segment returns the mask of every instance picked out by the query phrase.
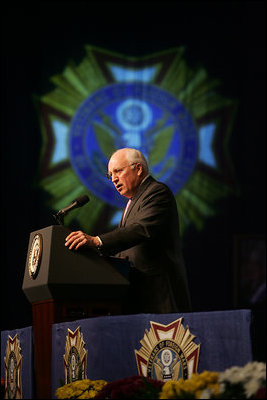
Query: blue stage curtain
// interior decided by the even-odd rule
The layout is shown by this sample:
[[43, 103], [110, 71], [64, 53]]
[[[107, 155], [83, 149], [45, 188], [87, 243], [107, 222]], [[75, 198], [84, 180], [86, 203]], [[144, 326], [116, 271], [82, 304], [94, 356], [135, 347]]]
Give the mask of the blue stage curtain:
[[33, 399], [33, 378], [34, 374], [33, 367], [33, 347], [32, 326], [20, 329], [3, 331], [1, 333], [1, 377], [5, 379], [5, 369], [4, 358], [6, 355], [6, 348], [9, 335], [13, 339], [17, 333], [21, 351], [22, 359], [21, 378], [22, 398], [27, 399]]
[[68, 334], [68, 328], [74, 332], [79, 326], [85, 342], [85, 348], [88, 352], [87, 361], [87, 378], [94, 380], [99, 379], [110, 381], [138, 374], [134, 350], [139, 350], [141, 346], [140, 341], [143, 337], [146, 329], [150, 330], [150, 321], [166, 325], [183, 316], [182, 323], [184, 327], [188, 326], [191, 333], [197, 337], [193, 340], [197, 344], [201, 343], [198, 370], [199, 374], [202, 370], [221, 371], [234, 365], [241, 366], [252, 360], [252, 353], [250, 332], [251, 316], [251, 310], [231, 310], [229, 311], [218, 311], [178, 314], [143, 314], [123, 316], [111, 316], [86, 319], [56, 324], [53, 325], [52, 340], [52, 394], [60, 385], [60, 380], [64, 380], [64, 364], [63, 357], [65, 350], [66, 338]]

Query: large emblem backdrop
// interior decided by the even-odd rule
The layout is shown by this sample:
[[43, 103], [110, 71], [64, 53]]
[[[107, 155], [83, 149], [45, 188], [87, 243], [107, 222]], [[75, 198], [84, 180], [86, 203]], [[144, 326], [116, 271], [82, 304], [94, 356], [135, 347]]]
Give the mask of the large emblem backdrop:
[[181, 222], [181, 234], [191, 223], [198, 229], [202, 228], [206, 219], [218, 213], [218, 200], [236, 191], [234, 173], [228, 151], [228, 141], [230, 136], [236, 104], [232, 99], [225, 98], [218, 92], [222, 84], [218, 79], [208, 77], [208, 73], [203, 67], [193, 68], [188, 66], [185, 59], [185, 48], [181, 47], [139, 58], [131, 58], [92, 46], [85, 46], [86, 55], [79, 65], [70, 62], [61, 74], [51, 77], [55, 89], [40, 98], [40, 114], [43, 136], [42, 168], [41, 184], [48, 195], [48, 205], [56, 211], [64, 207], [79, 195], [87, 193], [91, 200], [89, 204], [71, 213], [66, 221], [70, 225], [74, 219], [86, 232], [92, 232], [101, 224], [101, 228], [111, 228], [118, 223], [126, 200], [118, 194], [106, 177], [108, 159], [115, 150], [122, 147], [133, 147], [143, 151], [149, 163], [151, 174], [157, 179], [166, 183], [172, 190], [177, 200]]

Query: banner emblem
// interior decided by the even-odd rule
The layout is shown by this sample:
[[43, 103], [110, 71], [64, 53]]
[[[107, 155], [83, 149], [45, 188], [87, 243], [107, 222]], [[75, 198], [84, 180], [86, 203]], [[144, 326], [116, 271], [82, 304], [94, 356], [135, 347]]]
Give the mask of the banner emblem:
[[6, 354], [4, 358], [5, 372], [5, 398], [10, 399], [22, 399], [21, 375], [22, 377], [22, 357], [21, 352], [20, 343], [16, 334], [14, 338], [8, 337], [6, 350]]
[[188, 326], [184, 328], [181, 322], [183, 318], [180, 318], [167, 325], [159, 324], [150, 320], [151, 329], [149, 331], [145, 330], [145, 334], [143, 338], [140, 342], [142, 346], [139, 350], [135, 350], [136, 360], [139, 374], [151, 378], [163, 381], [183, 379], [189, 379], [193, 373], [197, 372], [198, 361], [200, 349], [200, 345], [193, 342], [195, 336], [190, 333]]
[[68, 328], [68, 334], [66, 337], [65, 353], [63, 357], [64, 362], [65, 376], [65, 384], [67, 384], [76, 381], [76, 380], [87, 379], [86, 375], [87, 361], [87, 352], [84, 347], [85, 342], [84, 342], [82, 333], [80, 333], [80, 326], [73, 332]]
[[238, 192], [228, 145], [237, 106], [236, 100], [223, 97], [217, 90], [222, 83], [219, 79], [211, 78], [206, 70], [199, 66], [191, 68], [185, 59], [186, 50], [183, 46], [136, 58], [129, 57], [90, 45], [85, 45], [86, 55], [77, 66], [73, 61], [59, 74], [50, 78], [55, 86], [52, 91], [43, 95], [39, 102], [42, 130], [45, 135], [41, 173], [41, 185], [48, 194], [49, 204], [55, 210], [63, 207], [69, 200], [70, 193], [81, 194], [86, 190], [98, 200], [90, 219], [86, 218], [86, 210], [81, 210], [76, 214], [72, 214], [83, 230], [88, 231], [96, 228], [101, 215], [105, 215], [106, 229], [118, 226], [125, 201], [113, 187], [112, 183], [106, 180], [108, 161], [112, 153], [121, 147], [132, 147], [141, 151], [147, 158], [151, 175], [169, 186], [179, 205], [180, 213], [181, 235], [191, 223], [199, 230], [203, 228], [206, 219], [212, 217], [218, 212], [217, 203], [219, 199]]
[[[150, 161], [151, 173], [160, 180], [165, 182], [175, 194], [179, 192], [191, 174], [197, 161], [198, 143], [197, 133], [192, 119], [189, 113], [179, 100], [167, 91], [152, 85], [141, 83], [114, 83], [98, 90], [85, 100], [78, 109], [71, 123], [69, 136], [70, 150], [70, 159], [73, 167], [83, 184], [99, 198], [118, 207], [123, 207], [124, 202], [116, 193], [113, 186], [105, 178], [106, 167], [108, 162], [108, 150], [106, 153], [104, 143], [110, 143], [111, 149], [126, 147], [137, 147]], [[163, 154], [156, 156], [157, 148], [164, 149]]]

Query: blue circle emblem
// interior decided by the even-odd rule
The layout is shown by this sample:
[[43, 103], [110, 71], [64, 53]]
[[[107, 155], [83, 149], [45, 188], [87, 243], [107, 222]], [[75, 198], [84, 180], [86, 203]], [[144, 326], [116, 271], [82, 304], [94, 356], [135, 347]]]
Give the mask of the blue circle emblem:
[[147, 158], [152, 176], [168, 185], [174, 194], [178, 193], [188, 179], [196, 164], [198, 148], [198, 137], [193, 121], [189, 113], [181, 103], [171, 94], [155, 86], [141, 83], [118, 83], [103, 87], [95, 92], [81, 104], [71, 122], [69, 140], [70, 159], [73, 167], [82, 183], [93, 193], [104, 201], [118, 207], [124, 207], [125, 199], [114, 189], [113, 185], [105, 176], [110, 155], [116, 150], [123, 147], [131, 147], [139, 149]]

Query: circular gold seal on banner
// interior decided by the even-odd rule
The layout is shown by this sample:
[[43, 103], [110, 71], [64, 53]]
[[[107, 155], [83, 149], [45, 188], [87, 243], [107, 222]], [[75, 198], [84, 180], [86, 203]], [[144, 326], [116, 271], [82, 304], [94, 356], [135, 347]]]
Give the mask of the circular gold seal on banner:
[[197, 373], [197, 369], [200, 349], [200, 345], [193, 342], [195, 336], [190, 331], [188, 326], [184, 327], [182, 323], [183, 316], [167, 325], [160, 324], [154, 321], [150, 321], [151, 328], [148, 332], [146, 328], [144, 338], [139, 342], [143, 345], [139, 350], [135, 350], [136, 359], [138, 370], [138, 374], [161, 381], [177, 381], [182, 378], [185, 380], [190, 379], [193, 373]]
[[30, 248], [28, 261], [28, 265], [29, 275], [31, 279], [36, 279], [37, 276], [40, 268], [42, 252], [42, 235], [38, 232], [33, 238]]

